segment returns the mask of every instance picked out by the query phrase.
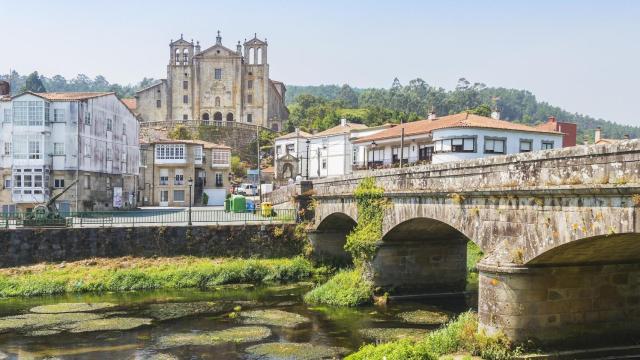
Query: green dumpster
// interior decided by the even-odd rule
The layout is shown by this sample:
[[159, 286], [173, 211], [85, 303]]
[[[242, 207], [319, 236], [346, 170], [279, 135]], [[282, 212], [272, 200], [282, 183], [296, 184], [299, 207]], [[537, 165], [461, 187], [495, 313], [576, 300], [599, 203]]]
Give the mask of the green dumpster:
[[240, 195], [236, 195], [231, 198], [231, 202], [230, 207], [232, 212], [237, 213], [242, 213], [246, 212], [246, 199], [244, 196]]

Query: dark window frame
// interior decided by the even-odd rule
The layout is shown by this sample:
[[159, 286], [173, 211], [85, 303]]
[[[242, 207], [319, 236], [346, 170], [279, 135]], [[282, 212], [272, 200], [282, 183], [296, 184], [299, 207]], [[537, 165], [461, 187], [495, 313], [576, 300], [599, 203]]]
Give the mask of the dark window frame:
[[[484, 154], [492, 154], [505, 155], [507, 152], [507, 138], [505, 137], [499, 137], [485, 136], [484, 139], [483, 150]], [[487, 142], [488, 140], [493, 141], [502, 141], [503, 145], [503, 149], [502, 152], [498, 152], [494, 150], [487, 150]]]

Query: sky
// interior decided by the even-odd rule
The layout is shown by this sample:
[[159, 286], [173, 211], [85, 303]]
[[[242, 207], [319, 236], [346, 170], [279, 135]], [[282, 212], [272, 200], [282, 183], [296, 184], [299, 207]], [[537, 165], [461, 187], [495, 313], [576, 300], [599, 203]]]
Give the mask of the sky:
[[136, 83], [144, 77], [165, 78], [169, 54], [168, 43], [183, 33], [185, 39], [199, 40], [203, 49], [215, 43], [216, 30], [221, 30], [224, 45], [234, 49], [237, 41], [252, 38], [255, 32], [262, 39], [267, 38], [271, 78], [292, 85], [347, 84], [356, 87], [389, 87], [396, 76], [404, 85], [418, 76], [431, 85], [452, 89], [460, 77], [487, 85], [529, 90], [539, 99], [568, 110], [620, 123], [640, 126], [640, 118], [637, 114], [638, 86], [640, 79], [640, 1], [518, 0], [419, 1], [415, 0], [373, 1], [350, 0], [296, 1], [205, 1], [185, 0], [33, 1], [0, 0], [0, 28], [4, 28], [0, 50], [0, 74], [13, 69], [23, 74], [36, 70], [47, 76], [58, 74], [70, 78], [81, 72], [91, 77], [102, 74], [112, 83]]

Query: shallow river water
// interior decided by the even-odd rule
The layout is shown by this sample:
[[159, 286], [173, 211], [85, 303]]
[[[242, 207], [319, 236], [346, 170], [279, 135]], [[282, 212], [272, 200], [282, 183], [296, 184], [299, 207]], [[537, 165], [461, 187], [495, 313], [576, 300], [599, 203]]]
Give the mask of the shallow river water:
[[[276, 359], [313, 358], [313, 351], [304, 351], [304, 357], [293, 355], [289, 357], [251, 353], [249, 348], [261, 343], [301, 343], [340, 349], [340, 355], [355, 351], [364, 343], [376, 342], [375, 338], [365, 336], [367, 329], [391, 328], [434, 329], [439, 325], [421, 323], [415, 324], [403, 320], [402, 313], [418, 310], [437, 310], [453, 315], [473, 307], [470, 301], [462, 297], [406, 302], [392, 302], [384, 307], [374, 306], [352, 309], [309, 306], [302, 302], [302, 295], [310, 289], [310, 284], [291, 285], [232, 288], [226, 287], [204, 291], [184, 289], [178, 290], [146, 291], [119, 293], [71, 295], [46, 297], [0, 299], [0, 317], [34, 313], [29, 310], [41, 305], [64, 303], [114, 303], [116, 307], [109, 308], [105, 316], [118, 317], [152, 318], [151, 324], [128, 330], [118, 330], [79, 332], [57, 328], [49, 334], [41, 328], [33, 332], [2, 329], [3, 323], [0, 318], [0, 352], [9, 359], [255, 359]], [[223, 334], [213, 332], [235, 328], [240, 326], [258, 326], [264, 332], [259, 340], [242, 341], [238, 339], [221, 341], [206, 345], [167, 345], [167, 337], [177, 334]], [[279, 310], [301, 315], [307, 319], [296, 326], [248, 321], [244, 312], [253, 312], [257, 310]], [[215, 309], [203, 310], [199, 308], [205, 302], [216, 304]], [[169, 310], [168, 314], [161, 313], [162, 309]], [[276, 312], [276, 323], [280, 313]]]

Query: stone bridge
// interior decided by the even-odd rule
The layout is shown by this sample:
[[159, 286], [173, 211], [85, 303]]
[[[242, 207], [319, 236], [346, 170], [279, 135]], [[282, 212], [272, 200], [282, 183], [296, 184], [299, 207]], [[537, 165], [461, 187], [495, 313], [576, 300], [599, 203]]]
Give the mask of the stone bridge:
[[484, 256], [478, 265], [480, 276], [478, 309], [481, 327], [489, 332], [502, 331], [515, 341], [534, 339], [551, 342], [575, 338], [583, 339], [640, 330], [640, 174], [640, 141], [634, 140], [611, 145], [583, 146], [555, 150], [487, 158], [453, 163], [384, 170], [316, 181], [313, 185], [316, 200], [314, 230], [309, 235], [318, 252], [331, 256], [347, 256], [343, 249], [345, 237], [355, 226], [358, 218], [353, 190], [364, 176], [375, 176], [377, 183], [384, 188], [390, 205], [384, 210], [383, 235], [371, 265], [374, 284], [398, 293], [454, 291], [464, 290], [466, 273], [466, 243], [471, 240], [482, 249]]

